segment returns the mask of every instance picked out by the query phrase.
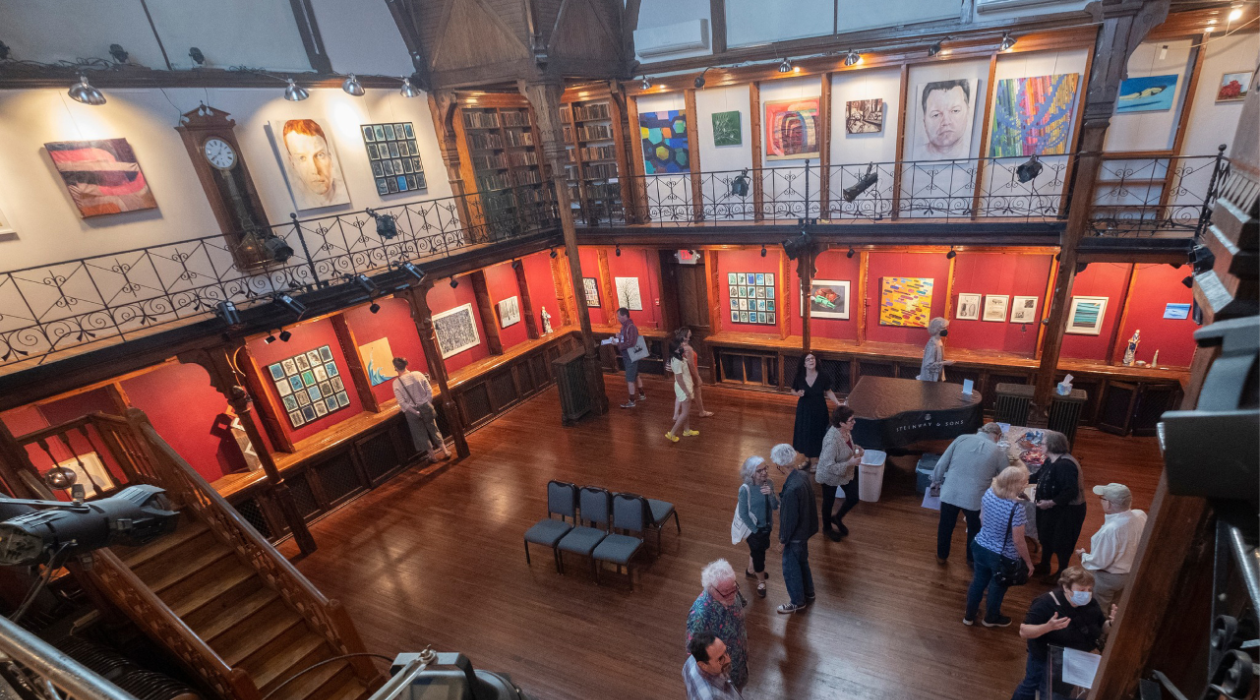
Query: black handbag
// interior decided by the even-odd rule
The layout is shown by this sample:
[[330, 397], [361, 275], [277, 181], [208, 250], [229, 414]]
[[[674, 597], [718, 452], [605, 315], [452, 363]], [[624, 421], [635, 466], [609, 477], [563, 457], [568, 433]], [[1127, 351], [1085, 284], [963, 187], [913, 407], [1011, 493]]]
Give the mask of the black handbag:
[[[1013, 559], [1007, 558], [1003, 553], [999, 553], [1001, 562], [993, 577], [998, 584], [1004, 587], [1023, 586], [1029, 581], [1030, 572], [1025, 561], [1021, 558]], [[1006, 534], [1001, 552], [1005, 551], [1006, 543], [1010, 542], [1013, 531], [1013, 522], [1014, 508], [1024, 507], [1017, 501], [1011, 511]]]

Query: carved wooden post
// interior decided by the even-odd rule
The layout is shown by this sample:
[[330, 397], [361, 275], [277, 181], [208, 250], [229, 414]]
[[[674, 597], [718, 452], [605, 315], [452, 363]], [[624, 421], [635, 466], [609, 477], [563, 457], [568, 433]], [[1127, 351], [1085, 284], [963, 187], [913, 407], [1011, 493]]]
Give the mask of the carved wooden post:
[[532, 301], [528, 284], [522, 261], [518, 259], [511, 262], [516, 277], [520, 298], [520, 312], [524, 318], [528, 337], [537, 340], [540, 336], [537, 323], [534, 316]]
[[[564, 86], [559, 83], [521, 83], [518, 87], [532, 105], [554, 189], [568, 258], [571, 283], [575, 292], [582, 289], [582, 272], [579, 261], [575, 227], [570, 202], [564, 167], [566, 152], [559, 112], [559, 102]], [[584, 294], [575, 293], [585, 358], [585, 372], [594, 413], [600, 416], [608, 411], [608, 404], [603, 375]]]
[[416, 287], [397, 293], [407, 300], [411, 308], [412, 314], [426, 358], [430, 377], [436, 381], [440, 394], [435, 400], [441, 407], [448, 424], [448, 429], [454, 439], [457, 455], [461, 458], [468, 457], [470, 453], [464, 430], [464, 422], [449, 387], [447, 374], [442, 356], [435, 337], [432, 313], [427, 301], [427, 292], [434, 286], [429, 278]]
[[[802, 251], [798, 259], [798, 275], [800, 279], [799, 296], [803, 300], [802, 315], [802, 352], [808, 354], [811, 349], [811, 314], [809, 298], [812, 285], [812, 278], [814, 263], [814, 252], [812, 243]], [[790, 304], [790, 300], [780, 302], [782, 314], [785, 302]]]

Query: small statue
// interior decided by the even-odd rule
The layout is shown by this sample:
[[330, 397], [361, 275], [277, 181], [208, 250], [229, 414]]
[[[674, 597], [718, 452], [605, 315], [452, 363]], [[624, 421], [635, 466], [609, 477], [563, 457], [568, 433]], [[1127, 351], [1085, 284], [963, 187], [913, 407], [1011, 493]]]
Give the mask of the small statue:
[[1136, 330], [1129, 342], [1124, 355], [1122, 364], [1125, 366], [1132, 366], [1134, 362], [1136, 351], [1140, 341], [1140, 329]]
[[1150, 368], [1156, 368], [1158, 360], [1159, 350], [1157, 349], [1154, 354], [1153, 358], [1150, 362]]
[[547, 311], [545, 307], [541, 307], [541, 315], [543, 326], [543, 330], [544, 334], [550, 334], [553, 330], [551, 323], [551, 316]]

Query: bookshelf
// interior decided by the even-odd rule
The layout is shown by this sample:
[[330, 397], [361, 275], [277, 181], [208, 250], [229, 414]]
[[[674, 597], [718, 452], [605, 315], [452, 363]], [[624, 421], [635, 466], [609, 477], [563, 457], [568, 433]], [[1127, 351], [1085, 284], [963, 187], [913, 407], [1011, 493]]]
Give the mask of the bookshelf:
[[[530, 110], [528, 106], [506, 103], [482, 107], [462, 106], [459, 124], [462, 128], [468, 167], [487, 219], [502, 222], [512, 217], [523, 199], [530, 202], [540, 201], [543, 197], [544, 169]], [[514, 193], [502, 192], [510, 188], [519, 188]]]
[[592, 225], [622, 210], [622, 183], [620, 175], [619, 154], [622, 150], [619, 113], [611, 99], [605, 97], [587, 100], [575, 100], [561, 105], [561, 118], [568, 157], [566, 175], [575, 216]]

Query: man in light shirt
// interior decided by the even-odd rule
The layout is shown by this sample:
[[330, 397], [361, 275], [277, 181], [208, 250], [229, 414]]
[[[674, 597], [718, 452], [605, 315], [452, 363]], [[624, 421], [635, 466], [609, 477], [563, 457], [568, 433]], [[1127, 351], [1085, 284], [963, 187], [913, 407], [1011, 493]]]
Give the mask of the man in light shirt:
[[1131, 509], [1132, 496], [1128, 487], [1117, 482], [1093, 487], [1093, 493], [1100, 497], [1105, 519], [1104, 524], [1091, 538], [1091, 552], [1081, 549], [1076, 551], [1081, 556], [1082, 566], [1094, 575], [1095, 581], [1093, 596], [1106, 614], [1112, 603], [1117, 602], [1127, 582], [1139, 545], [1147, 519], [1143, 511]]
[[397, 357], [392, 360], [397, 376], [393, 384], [393, 390], [400, 408], [405, 416], [417, 451], [427, 451], [430, 461], [445, 460], [449, 458], [443, 438], [436, 424], [436, 413], [432, 405], [433, 396], [431, 386], [426, 376], [418, 371], [406, 371], [409, 362], [405, 358]]
[[688, 644], [689, 655], [682, 672], [687, 694], [687, 700], [742, 700], [742, 696], [729, 677], [731, 661], [725, 643], [710, 632], [704, 631], [694, 634]]

